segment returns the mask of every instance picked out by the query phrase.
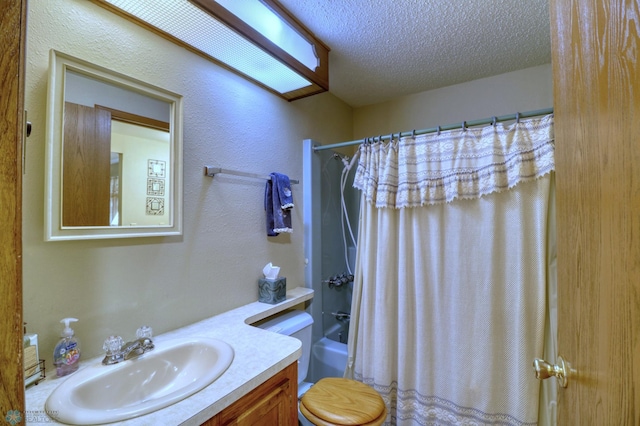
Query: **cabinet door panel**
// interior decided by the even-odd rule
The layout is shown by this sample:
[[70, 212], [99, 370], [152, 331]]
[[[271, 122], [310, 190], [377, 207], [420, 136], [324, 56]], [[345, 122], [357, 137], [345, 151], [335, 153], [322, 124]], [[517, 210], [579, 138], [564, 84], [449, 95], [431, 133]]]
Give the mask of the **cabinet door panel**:
[[242, 426], [266, 425], [264, 424], [277, 425], [286, 424], [286, 411], [288, 403], [287, 399], [288, 397], [287, 393], [289, 385], [287, 381], [280, 386], [265, 396], [250, 407], [238, 417], [230, 422], [225, 424], [230, 424]]
[[274, 425], [283, 426], [297, 426], [298, 422], [297, 399], [297, 362], [292, 364], [212, 418], [205, 422], [203, 426], [233, 425], [242, 426]]

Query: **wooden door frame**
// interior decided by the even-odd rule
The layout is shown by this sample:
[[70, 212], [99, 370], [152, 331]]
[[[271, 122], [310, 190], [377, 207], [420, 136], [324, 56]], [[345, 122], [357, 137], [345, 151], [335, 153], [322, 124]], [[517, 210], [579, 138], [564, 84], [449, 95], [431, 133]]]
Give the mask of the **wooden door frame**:
[[3, 307], [0, 311], [0, 390], [0, 418], [4, 419], [12, 412], [19, 416], [14, 418], [24, 420], [25, 412], [24, 381], [23, 377], [22, 312], [22, 150], [24, 98], [24, 53], [26, 26], [26, 0], [2, 0], [0, 4], [0, 43], [4, 49], [0, 61], [0, 112], [2, 116], [0, 123], [0, 298]]

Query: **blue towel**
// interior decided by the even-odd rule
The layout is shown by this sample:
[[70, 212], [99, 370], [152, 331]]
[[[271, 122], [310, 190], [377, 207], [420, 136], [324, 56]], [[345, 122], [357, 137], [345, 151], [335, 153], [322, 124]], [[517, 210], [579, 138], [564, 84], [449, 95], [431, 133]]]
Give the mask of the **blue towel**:
[[270, 174], [270, 180], [267, 181], [265, 188], [264, 206], [266, 211], [267, 233], [268, 236], [276, 236], [283, 232], [292, 233], [290, 209], [294, 207], [290, 181], [287, 175], [274, 172]]

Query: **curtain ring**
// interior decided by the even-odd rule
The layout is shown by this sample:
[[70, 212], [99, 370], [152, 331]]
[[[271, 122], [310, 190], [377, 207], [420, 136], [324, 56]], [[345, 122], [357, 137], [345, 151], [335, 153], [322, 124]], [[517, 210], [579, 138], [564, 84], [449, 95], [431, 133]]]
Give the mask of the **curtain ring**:
[[414, 129], [413, 128], [411, 135], [411, 137], [415, 139], [416, 134], [416, 130]]
[[518, 112], [516, 112], [516, 123], [520, 123], [520, 113]]
[[437, 135], [440, 136], [441, 132], [441, 126], [437, 126]]
[[390, 137], [390, 142], [392, 143], [394, 138], [393, 137], [393, 133], [391, 133], [389, 137]]
[[492, 126], [494, 126], [495, 127], [497, 123], [497, 118], [498, 117], [494, 116], [492, 118]]
[[381, 143], [382, 141], [382, 135], [379, 135], [378, 138], [378, 142]]
[[462, 130], [464, 131], [468, 130], [467, 129], [466, 121], [463, 121], [462, 124]]

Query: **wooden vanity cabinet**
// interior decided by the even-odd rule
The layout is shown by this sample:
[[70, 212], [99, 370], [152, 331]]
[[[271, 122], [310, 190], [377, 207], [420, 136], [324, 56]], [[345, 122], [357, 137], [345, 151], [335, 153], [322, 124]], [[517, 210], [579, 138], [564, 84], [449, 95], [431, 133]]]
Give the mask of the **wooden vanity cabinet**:
[[298, 426], [297, 393], [297, 362], [294, 362], [261, 385], [204, 423], [203, 426], [223, 426], [230, 425], [247, 426], [253, 425]]

